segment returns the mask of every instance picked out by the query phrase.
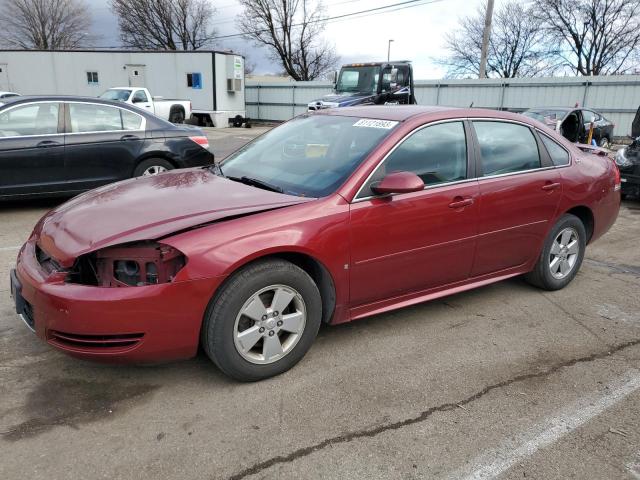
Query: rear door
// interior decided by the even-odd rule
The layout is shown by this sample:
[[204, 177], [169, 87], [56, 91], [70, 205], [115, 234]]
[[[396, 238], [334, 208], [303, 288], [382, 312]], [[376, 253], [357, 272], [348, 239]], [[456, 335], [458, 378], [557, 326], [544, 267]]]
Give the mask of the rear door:
[[115, 181], [131, 177], [136, 164], [137, 158], [145, 139], [145, 120], [143, 116], [129, 110], [109, 105], [79, 102], [70, 102], [66, 104], [65, 167], [70, 182], [79, 190], [86, 190]]
[[471, 276], [479, 276], [521, 266], [537, 256], [551, 221], [554, 217], [561, 197], [562, 181], [558, 171], [552, 164], [548, 154], [538, 137], [529, 126], [517, 123], [493, 120], [477, 120], [472, 122], [479, 147], [479, 161], [477, 166], [479, 181], [479, 230], [476, 255]]
[[7, 107], [0, 112], [0, 196], [9, 195], [35, 194], [62, 191], [67, 189], [64, 166], [64, 143], [62, 111], [61, 104], [57, 102], [36, 102]]

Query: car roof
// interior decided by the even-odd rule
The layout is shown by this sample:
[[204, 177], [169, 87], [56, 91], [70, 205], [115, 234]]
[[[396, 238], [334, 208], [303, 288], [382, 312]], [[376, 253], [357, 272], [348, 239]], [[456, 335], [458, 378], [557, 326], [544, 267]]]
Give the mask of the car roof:
[[131, 108], [131, 105], [118, 101], [109, 100], [97, 97], [70, 96], [58, 95], [50, 95], [46, 96], [42, 95], [43, 96], [20, 96], [5, 98], [2, 99], [3, 106], [13, 105], [23, 103], [29, 103], [38, 101], [43, 102], [53, 102], [57, 101], [62, 102], [81, 102], [102, 104], [121, 107], [122, 108]]
[[321, 110], [311, 113], [314, 115], [329, 115], [353, 117], [395, 121], [402, 122], [417, 117], [429, 117], [430, 120], [439, 120], [461, 118], [491, 118], [511, 120], [528, 123], [529, 119], [519, 114], [515, 113], [485, 108], [465, 108], [438, 106], [406, 105], [366, 105], [362, 106], [345, 107]]

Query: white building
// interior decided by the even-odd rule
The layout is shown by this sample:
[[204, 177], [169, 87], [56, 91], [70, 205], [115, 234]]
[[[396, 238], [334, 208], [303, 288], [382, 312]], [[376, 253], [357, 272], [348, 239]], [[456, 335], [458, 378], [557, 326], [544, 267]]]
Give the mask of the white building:
[[238, 116], [245, 117], [244, 57], [232, 53], [213, 51], [135, 51], [79, 50], [57, 51], [19, 50], [0, 50], [0, 90], [14, 91], [23, 95], [74, 95], [96, 97], [108, 88], [122, 86], [138, 86], [148, 88], [152, 95], [167, 98], [186, 99], [191, 101], [194, 114], [201, 124], [226, 127], [229, 119]]

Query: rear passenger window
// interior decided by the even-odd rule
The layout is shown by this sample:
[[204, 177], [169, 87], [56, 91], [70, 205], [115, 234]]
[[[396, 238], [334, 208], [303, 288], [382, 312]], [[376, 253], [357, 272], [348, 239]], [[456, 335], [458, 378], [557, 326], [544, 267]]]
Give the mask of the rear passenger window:
[[143, 117], [127, 110], [121, 110], [123, 130], [137, 130], [141, 129], [142, 125]]
[[482, 172], [484, 176], [497, 175], [540, 168], [541, 164], [537, 143], [529, 127], [511, 123], [486, 121], [475, 121], [474, 125], [481, 151]]
[[413, 134], [395, 149], [383, 164], [384, 175], [395, 171], [409, 171], [415, 173], [424, 181], [425, 185], [429, 185], [466, 179], [467, 172], [467, 152], [465, 131], [462, 122], [449, 122], [426, 127]]
[[114, 107], [98, 104], [69, 103], [69, 114], [71, 122], [71, 132], [74, 133], [100, 132], [122, 130], [122, 122], [120, 114], [120, 109]]
[[552, 162], [555, 166], [567, 165], [569, 162], [569, 156], [568, 152], [554, 141], [544, 135], [539, 135], [549, 154], [551, 158]]

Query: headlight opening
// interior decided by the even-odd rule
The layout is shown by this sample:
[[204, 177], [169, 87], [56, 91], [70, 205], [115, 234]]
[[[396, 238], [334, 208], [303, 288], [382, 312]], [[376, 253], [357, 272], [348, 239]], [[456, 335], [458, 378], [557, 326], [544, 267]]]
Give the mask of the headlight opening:
[[72, 273], [69, 278], [69, 282], [87, 284], [105, 287], [125, 287], [154, 285], [172, 282], [177, 274], [186, 264], [187, 259], [181, 252], [170, 246], [154, 242], [144, 242], [106, 248], [79, 258]]

